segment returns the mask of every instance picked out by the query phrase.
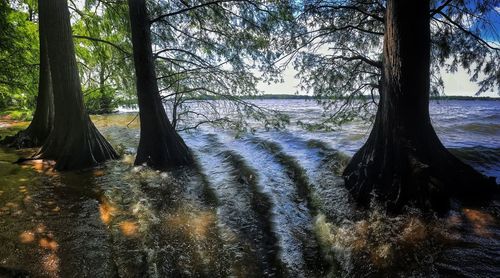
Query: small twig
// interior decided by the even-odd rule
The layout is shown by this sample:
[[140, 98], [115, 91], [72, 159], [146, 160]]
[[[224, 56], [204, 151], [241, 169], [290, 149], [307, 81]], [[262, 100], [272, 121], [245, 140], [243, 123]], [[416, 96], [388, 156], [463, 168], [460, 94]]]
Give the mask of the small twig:
[[130, 124], [131, 124], [138, 118], [139, 114], [138, 112], [133, 119], [126, 125], [127, 127], [128, 129]]

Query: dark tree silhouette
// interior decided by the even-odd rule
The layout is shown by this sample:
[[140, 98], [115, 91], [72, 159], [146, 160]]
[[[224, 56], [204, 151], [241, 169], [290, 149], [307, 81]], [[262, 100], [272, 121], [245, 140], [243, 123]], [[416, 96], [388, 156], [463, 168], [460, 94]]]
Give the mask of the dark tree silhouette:
[[451, 198], [474, 201], [486, 200], [496, 188], [494, 179], [484, 176], [449, 153], [439, 140], [431, 124], [428, 107], [430, 94], [437, 95], [443, 90], [442, 71], [454, 72], [461, 68], [465, 69], [479, 86], [478, 94], [489, 90], [498, 92], [500, 84], [500, 69], [497, 65], [500, 54], [499, 48], [485, 40], [485, 36], [498, 40], [498, 33], [490, 17], [498, 4], [497, 0], [446, 1], [354, 0], [333, 1], [329, 0], [312, 0], [303, 2], [295, 12], [294, 19], [295, 26], [288, 32], [290, 36], [277, 35], [275, 39], [280, 42], [280, 51], [284, 53], [277, 62], [286, 65], [293, 60], [299, 72], [301, 88], [313, 93], [325, 109], [325, 118], [321, 123], [307, 126], [328, 129], [356, 118], [374, 121], [373, 129], [366, 143], [354, 156], [346, 168], [344, 174], [347, 187], [359, 205], [368, 206], [374, 195], [380, 201], [387, 204], [388, 211], [399, 212], [407, 205], [443, 211], [449, 207]]
[[69, 13], [66, 1], [56, 0], [44, 0], [39, 4], [40, 24], [46, 32], [46, 37], [54, 100], [55, 117], [53, 129], [40, 151], [37, 157], [47, 159], [52, 159], [56, 161], [56, 169], [63, 170], [81, 169], [94, 166], [109, 159], [117, 158], [117, 155], [111, 146], [94, 126], [84, 106], [79, 75], [76, 61]]
[[136, 165], [146, 164], [151, 167], [161, 169], [192, 164], [193, 160], [191, 152], [171, 124], [168, 118], [159, 93], [151, 45], [150, 22], [148, 17], [146, 4], [145, 0], [128, 0], [132, 35], [133, 53], [135, 66], [138, 101], [140, 113], [140, 139], [135, 162]]
[[431, 35], [430, 26], [430, 0], [409, 1], [399, 0], [388, 0], [386, 5], [383, 68], [379, 104], [373, 129], [366, 143], [354, 156], [344, 172], [345, 184], [357, 201], [363, 205], [368, 205], [373, 191], [379, 200], [386, 202], [389, 211], [399, 212], [405, 205], [414, 203], [417, 207], [443, 211], [449, 207], [449, 198], [454, 196], [467, 200], [477, 200], [486, 199], [495, 189], [496, 184], [493, 178], [489, 179], [455, 157], [442, 145], [431, 124], [429, 113]]

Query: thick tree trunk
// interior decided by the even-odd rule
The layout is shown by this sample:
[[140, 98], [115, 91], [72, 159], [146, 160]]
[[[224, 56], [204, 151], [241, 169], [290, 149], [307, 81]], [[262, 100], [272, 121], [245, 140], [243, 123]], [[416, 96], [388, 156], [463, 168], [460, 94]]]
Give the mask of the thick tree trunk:
[[54, 97], [55, 116], [53, 129], [39, 153], [39, 157], [56, 160], [56, 169], [67, 170], [87, 168], [109, 159], [117, 158], [117, 154], [92, 123], [84, 107], [80, 81], [75, 55], [67, 1], [63, 0], [43, 0], [40, 4], [40, 24], [45, 28]]
[[53, 127], [54, 119], [54, 110], [53, 97], [50, 68], [47, 49], [46, 32], [40, 23], [39, 26], [40, 56], [39, 81], [38, 93], [35, 112], [32, 120], [27, 129], [22, 131], [11, 137], [7, 138], [2, 142], [12, 147], [19, 148], [39, 147], [44, 143]]
[[443, 146], [432, 127], [429, 115], [430, 59], [430, 33], [429, 0], [408, 1], [404, 0], [388, 0], [387, 4], [386, 19], [386, 28], [384, 40], [384, 69], [380, 101], [373, 129], [366, 143], [354, 156], [344, 172], [346, 186], [360, 205], [367, 206], [373, 195], [378, 200], [386, 203], [388, 211], [399, 212], [406, 205], [412, 205], [427, 210], [444, 211], [449, 208], [450, 197], [456, 197], [466, 200], [480, 200], [486, 198], [496, 187], [495, 179], [488, 179], [455, 157]]
[[161, 169], [191, 164], [193, 161], [190, 151], [182, 139], [172, 126], [168, 118], [160, 97], [157, 83], [151, 46], [150, 27], [145, 0], [128, 0], [131, 26], [134, 59], [136, 75], [137, 91], [140, 114], [140, 123], [141, 127], [140, 140], [135, 163], [137, 165], [146, 164], [151, 167]]

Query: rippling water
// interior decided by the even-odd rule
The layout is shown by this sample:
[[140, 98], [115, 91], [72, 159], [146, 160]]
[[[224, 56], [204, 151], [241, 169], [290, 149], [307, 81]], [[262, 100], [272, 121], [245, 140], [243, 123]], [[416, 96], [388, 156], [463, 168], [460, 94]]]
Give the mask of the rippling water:
[[[349, 157], [361, 146], [368, 135], [371, 126], [361, 122], [353, 122], [331, 132], [306, 132], [294, 125], [296, 121], [318, 121], [323, 110], [312, 101], [294, 100], [264, 100], [256, 103], [291, 115], [291, 125], [284, 131], [258, 130], [254, 133], [236, 137], [231, 132], [207, 128], [181, 133], [197, 158], [197, 167], [161, 173], [132, 165], [139, 135], [137, 122], [127, 125], [134, 117], [134, 112], [92, 117], [98, 128], [123, 155], [122, 160], [110, 162], [97, 169], [68, 173], [52, 172], [50, 163], [37, 161], [24, 165], [10, 164], [20, 156], [28, 154], [30, 150], [18, 152], [8, 149], [0, 150], [0, 276], [30, 275], [36, 277], [228, 277], [300, 277], [429, 276], [500, 277], [500, 242], [499, 207], [497, 203], [483, 208], [465, 208], [458, 205], [445, 217], [424, 217], [417, 211], [410, 210], [402, 216], [394, 217], [386, 215], [375, 205], [370, 213], [356, 210], [350, 202], [340, 174]], [[432, 121], [441, 139], [456, 155], [484, 173], [500, 180], [500, 101], [443, 101], [431, 103]]]

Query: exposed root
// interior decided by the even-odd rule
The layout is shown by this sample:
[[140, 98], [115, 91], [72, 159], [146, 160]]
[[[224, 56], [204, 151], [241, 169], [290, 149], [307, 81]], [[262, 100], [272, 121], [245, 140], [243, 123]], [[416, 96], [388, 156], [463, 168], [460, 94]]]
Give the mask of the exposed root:
[[362, 207], [367, 207], [373, 194], [377, 196], [379, 201], [386, 204], [388, 213], [400, 213], [405, 206], [412, 206], [427, 211], [435, 211], [444, 214], [450, 207], [452, 199], [456, 198], [470, 205], [478, 205], [488, 203], [498, 189], [495, 179], [486, 177], [461, 161], [450, 153], [439, 143], [427, 143], [435, 148], [430, 150], [405, 145], [395, 146], [380, 146], [368, 143], [354, 156], [343, 174], [347, 187], [358, 204]]
[[0, 143], [0, 144], [5, 145], [9, 147], [17, 149], [30, 148], [38, 147], [42, 145], [44, 141], [44, 140], [39, 137], [41, 136], [37, 136], [28, 128], [25, 130], [20, 131], [16, 134], [11, 136], [6, 136]]
[[49, 137], [40, 151], [35, 157], [38, 159], [50, 159], [56, 161], [55, 170], [70, 170], [83, 169], [95, 166], [110, 159], [116, 159], [119, 157], [112, 147], [100, 133], [90, 120], [86, 123], [87, 127], [83, 129], [73, 128], [69, 127], [62, 130], [54, 130]]

